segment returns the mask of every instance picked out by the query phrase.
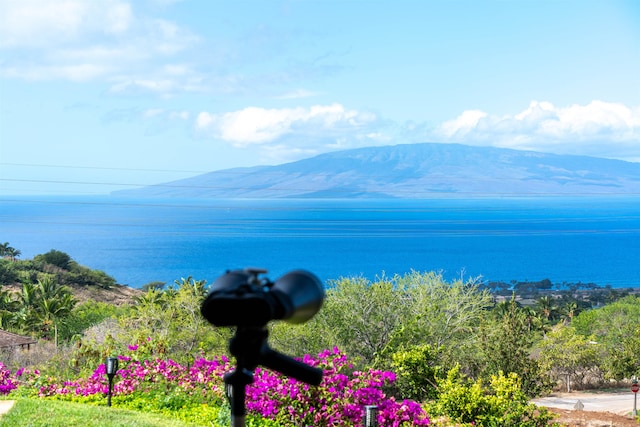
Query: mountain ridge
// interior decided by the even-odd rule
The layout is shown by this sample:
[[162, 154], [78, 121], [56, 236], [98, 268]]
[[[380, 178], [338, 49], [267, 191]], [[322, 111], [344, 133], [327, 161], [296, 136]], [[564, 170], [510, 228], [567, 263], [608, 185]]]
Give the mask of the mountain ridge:
[[251, 198], [418, 198], [444, 197], [566, 195], [640, 195], [640, 163], [584, 156], [562, 155], [502, 148], [469, 146], [457, 144], [423, 143], [360, 148], [321, 154], [310, 158], [274, 166], [260, 166], [219, 170], [180, 180], [136, 189], [117, 191], [113, 195], [145, 197]]

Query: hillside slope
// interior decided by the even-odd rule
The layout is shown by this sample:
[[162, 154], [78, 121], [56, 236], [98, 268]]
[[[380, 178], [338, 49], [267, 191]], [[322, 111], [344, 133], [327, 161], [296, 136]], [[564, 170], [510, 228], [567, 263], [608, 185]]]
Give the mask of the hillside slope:
[[[76, 300], [81, 303], [91, 300], [120, 306], [134, 304], [137, 298], [144, 294], [143, 290], [129, 287], [125, 285], [116, 284], [108, 288], [104, 288], [93, 286], [82, 286], [74, 284], [66, 284]], [[17, 294], [21, 292], [21, 284], [5, 284], [0, 287], [12, 293]]]
[[142, 188], [115, 192], [118, 196], [155, 197], [264, 198], [301, 197], [332, 198], [377, 197], [422, 198], [442, 196], [575, 195], [640, 194], [640, 164], [593, 157], [549, 154], [537, 152], [485, 147], [474, 147], [455, 144], [424, 143], [365, 148], [335, 152], [281, 165], [231, 169], [212, 172], [186, 179]]

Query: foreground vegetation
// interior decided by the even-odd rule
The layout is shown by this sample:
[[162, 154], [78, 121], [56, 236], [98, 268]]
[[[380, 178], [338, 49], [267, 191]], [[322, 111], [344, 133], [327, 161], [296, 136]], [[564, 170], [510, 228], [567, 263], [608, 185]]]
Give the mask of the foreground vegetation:
[[[300, 382], [260, 368], [255, 370], [255, 381], [247, 387], [248, 426], [320, 426], [361, 425], [365, 405], [376, 405], [378, 409], [377, 419], [381, 426], [419, 426], [433, 424], [428, 414], [440, 418], [442, 425], [448, 425], [448, 419], [454, 420], [457, 425], [514, 425], [534, 427], [546, 426], [552, 417], [548, 412], [529, 403], [515, 374], [494, 376], [486, 386], [477, 381], [472, 381], [454, 369], [437, 380], [439, 391], [437, 398], [421, 404], [408, 399], [398, 400], [388, 393], [397, 376], [392, 372], [373, 369], [358, 371], [338, 349], [326, 350], [315, 358], [306, 355], [303, 362], [323, 369], [324, 377], [319, 387], [312, 387]], [[133, 345], [127, 355], [118, 357], [124, 366], [119, 370], [114, 390], [113, 406], [158, 414], [195, 425], [229, 425], [229, 409], [226, 403], [223, 375], [231, 369], [229, 360], [223, 357], [214, 360], [198, 359], [189, 366], [183, 366], [172, 360], [139, 358], [154, 346], [149, 343], [145, 350]], [[55, 378], [34, 370], [21, 369], [13, 375], [0, 368], [3, 390], [16, 398], [35, 398], [70, 401], [94, 405], [104, 403], [104, 396], [108, 389], [105, 373], [105, 365], [100, 365], [90, 376], [72, 380]]]
[[[591, 289], [598, 297], [590, 300], [583, 285], [561, 291], [547, 288], [535, 298], [521, 299], [514, 294], [498, 299], [489, 286], [471, 278], [448, 282], [438, 273], [413, 271], [404, 275], [382, 276], [373, 281], [360, 277], [341, 278], [327, 283], [327, 298], [321, 311], [307, 323], [295, 326], [278, 322], [268, 325], [270, 346], [289, 355], [320, 355], [307, 361], [324, 366], [325, 382], [321, 388], [304, 390], [306, 398], [297, 397], [298, 405], [289, 401], [295, 382], [258, 369], [252, 401], [281, 409], [275, 415], [256, 409], [252, 414], [252, 425], [292, 425], [308, 416], [347, 423], [359, 421], [363, 404], [374, 403], [390, 409], [400, 401], [416, 412], [381, 412], [381, 425], [417, 425], [428, 416], [434, 425], [508, 425], [541, 426], [550, 422], [548, 413], [528, 405], [528, 399], [557, 387], [572, 388], [596, 387], [630, 379], [640, 371], [640, 297], [618, 291]], [[77, 276], [99, 278], [98, 288], [115, 286], [107, 276], [77, 265], [68, 255], [54, 250], [28, 261], [18, 261], [14, 250], [13, 256], [0, 260], [0, 283], [18, 285], [18, 293], [0, 288], [0, 326], [6, 330], [31, 336], [40, 340], [36, 348], [28, 352], [4, 350], [0, 355], [3, 366], [0, 388], [19, 398], [67, 400], [103, 406], [106, 383], [103, 364], [106, 356], [119, 355], [122, 368], [117, 378], [114, 407], [154, 412], [196, 425], [229, 425], [221, 419], [229, 410], [221, 388], [223, 369], [190, 389], [194, 366], [223, 359], [232, 330], [212, 327], [200, 316], [200, 304], [207, 292], [207, 282], [186, 278], [169, 285], [152, 283], [132, 303], [120, 306], [91, 300], [79, 303], [70, 287]], [[149, 372], [140, 377], [126, 377], [138, 366], [146, 366]], [[77, 392], [80, 385], [93, 381], [93, 393]], [[325, 425], [313, 418], [304, 425]], [[273, 391], [289, 389], [289, 397]]]
[[193, 425], [181, 421], [153, 414], [123, 409], [92, 406], [73, 402], [53, 401], [48, 401], [46, 405], [42, 405], [42, 400], [35, 398], [22, 398], [16, 402], [9, 414], [0, 417], [0, 427], [12, 427], [19, 426], [42, 427], [60, 426], [75, 427], [189, 427]]

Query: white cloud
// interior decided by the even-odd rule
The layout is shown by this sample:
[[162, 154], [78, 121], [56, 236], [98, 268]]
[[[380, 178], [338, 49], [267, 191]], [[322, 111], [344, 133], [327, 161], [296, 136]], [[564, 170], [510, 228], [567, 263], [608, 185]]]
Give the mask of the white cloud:
[[296, 99], [312, 97], [318, 95], [318, 93], [304, 89], [296, 89], [298, 90], [291, 91], [276, 97], [276, 99]]
[[0, 64], [0, 77], [33, 80], [55, 80], [86, 81], [99, 79], [112, 84], [111, 92], [121, 92], [125, 91], [159, 93], [166, 95], [165, 91], [202, 89], [195, 82], [199, 77], [187, 66], [175, 58], [200, 40], [188, 31], [169, 21], [148, 16], [137, 16], [129, 2], [122, 0], [1, 0], [0, 5], [0, 50], [3, 54], [3, 60]]
[[222, 113], [201, 112], [193, 116], [195, 127], [199, 134], [237, 147], [257, 149], [264, 157], [274, 161], [288, 161], [329, 151], [379, 145], [427, 142], [455, 142], [469, 145], [490, 146], [564, 154], [587, 155], [635, 161], [640, 161], [640, 107], [632, 108], [620, 104], [594, 101], [586, 105], [575, 105], [559, 108], [548, 102], [533, 102], [525, 110], [516, 113], [500, 116], [477, 110], [464, 111], [457, 117], [433, 127], [425, 123], [408, 123], [403, 125], [383, 120], [374, 114], [348, 109], [339, 104], [277, 109], [250, 107], [237, 111]]
[[460, 116], [455, 119], [445, 122], [440, 126], [440, 130], [446, 137], [450, 138], [459, 136], [463, 136], [467, 134], [477, 127], [481, 119], [487, 117], [487, 113], [477, 110], [468, 110], [463, 112]]
[[0, 68], [0, 77], [17, 78], [31, 80], [54, 79], [62, 79], [77, 82], [84, 82], [108, 75], [111, 71], [109, 67], [101, 64], [83, 63], [77, 63], [65, 65], [41, 65], [25, 67], [8, 67]]
[[239, 148], [251, 149], [265, 161], [277, 163], [296, 160], [329, 151], [384, 144], [380, 133], [375, 131], [380, 125], [379, 119], [372, 113], [350, 110], [339, 104], [331, 104], [306, 107], [275, 109], [251, 107], [232, 112], [220, 113], [201, 112], [195, 116], [195, 128], [199, 134]]
[[318, 105], [307, 108], [268, 109], [256, 107], [249, 107], [242, 110], [227, 113], [217, 114], [202, 112], [196, 117], [196, 128], [201, 131], [239, 147], [271, 143], [283, 137], [295, 135], [299, 136], [302, 144], [305, 138], [326, 138], [333, 139], [338, 132], [342, 136], [361, 132], [364, 127], [377, 119], [374, 115], [346, 109], [340, 104]]
[[120, 0], [87, 1], [79, 0], [3, 0], [0, 4], [0, 47], [37, 47], [52, 46], [56, 44], [74, 41], [81, 37], [96, 34], [120, 34], [126, 32], [132, 24], [133, 16], [130, 4]]
[[581, 154], [615, 158], [640, 159], [640, 107], [629, 107], [622, 104], [595, 100], [586, 105], [575, 104], [565, 107], [555, 107], [552, 103], [532, 101], [527, 109], [516, 114], [499, 116], [476, 110], [466, 111], [456, 118], [442, 123], [434, 130], [433, 135], [438, 140], [478, 145], [490, 145], [510, 148], [535, 150], [566, 154]]

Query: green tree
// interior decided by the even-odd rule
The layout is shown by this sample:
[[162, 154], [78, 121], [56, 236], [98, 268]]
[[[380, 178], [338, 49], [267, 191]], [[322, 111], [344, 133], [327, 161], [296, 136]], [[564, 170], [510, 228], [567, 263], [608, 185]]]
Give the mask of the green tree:
[[29, 282], [27, 282], [22, 284], [17, 300], [19, 309], [15, 312], [16, 324], [17, 328], [22, 332], [32, 332], [32, 326], [35, 317], [31, 314], [35, 309], [37, 297], [36, 296], [36, 290], [35, 285]]
[[589, 377], [601, 378], [599, 363], [601, 359], [598, 346], [593, 337], [586, 337], [577, 333], [573, 327], [560, 324], [549, 332], [539, 344], [540, 352], [540, 364], [542, 369], [550, 374], [553, 379], [564, 382], [567, 392], [571, 392], [572, 382], [582, 386]]
[[559, 307], [558, 311], [561, 318], [564, 323], [569, 325], [572, 321], [579, 313], [581, 311], [578, 303], [574, 300], [569, 300]]
[[640, 354], [637, 349], [640, 348], [640, 296], [628, 296], [602, 307], [582, 312], [572, 320], [572, 325], [579, 334], [588, 337], [593, 335], [601, 350], [604, 362], [602, 367], [605, 371], [607, 377], [620, 380], [637, 375], [640, 371]]
[[0, 243], [0, 257], [4, 258], [5, 257], [10, 259], [10, 260], [14, 261], [21, 255], [21, 251], [11, 246], [10, 246], [9, 242], [4, 242], [6, 243]]
[[520, 307], [513, 297], [510, 301], [506, 302], [501, 310], [492, 318], [488, 318], [482, 327], [482, 352], [484, 356], [484, 366], [482, 370], [485, 375], [496, 375], [501, 372], [517, 374], [521, 380], [523, 389], [530, 396], [538, 395], [547, 388], [547, 384], [536, 360], [530, 358], [535, 335], [530, 329], [527, 311]]
[[338, 347], [352, 358], [364, 365], [372, 362], [377, 354], [387, 346], [392, 337], [401, 327], [407, 316], [407, 306], [403, 303], [405, 290], [397, 286], [394, 280], [383, 276], [373, 283], [362, 277], [344, 278], [329, 283], [324, 305], [314, 318], [302, 325], [292, 325], [280, 322], [275, 323], [270, 327], [273, 347], [282, 351], [294, 354], [317, 353], [327, 348]]
[[[208, 339], [211, 337], [219, 338], [226, 337], [226, 332], [221, 335], [216, 333], [208, 322], [201, 315], [200, 308], [206, 294], [206, 281], [202, 280], [194, 280], [191, 276], [174, 282], [175, 286], [175, 293], [172, 300], [172, 305], [176, 311], [176, 342], [174, 345], [175, 349], [186, 354], [191, 354], [196, 350], [210, 350], [207, 348], [212, 342]], [[216, 346], [222, 343], [218, 340], [214, 340]]]
[[36, 331], [40, 337], [54, 339], [57, 346], [58, 334], [58, 326], [65, 322], [71, 311], [77, 302], [68, 288], [60, 285], [50, 277], [45, 277], [37, 282], [35, 296], [35, 304], [30, 315], [31, 317], [28, 323], [32, 329]]
[[550, 296], [542, 296], [536, 301], [535, 306], [536, 310], [542, 315], [545, 320], [549, 323], [556, 319], [557, 313], [557, 306], [556, 302], [554, 298]]
[[64, 270], [68, 270], [73, 259], [67, 253], [57, 250], [53, 249], [48, 252], [44, 254], [39, 254], [34, 257], [34, 261], [39, 263], [48, 264], [52, 265]]
[[395, 336], [395, 344], [390, 347], [395, 349], [403, 343], [426, 343], [441, 350], [439, 354], [440, 364], [449, 368], [458, 362], [467, 373], [476, 373], [478, 369], [479, 339], [479, 328], [487, 314], [487, 308], [492, 305], [492, 295], [485, 289], [481, 289], [478, 281], [472, 278], [465, 280], [461, 278], [448, 283], [440, 273], [431, 272], [423, 273], [413, 271], [398, 279], [402, 286], [408, 288], [407, 295], [402, 302], [409, 310], [409, 316], [403, 320], [401, 329]]
[[8, 290], [0, 288], [0, 329], [12, 329], [16, 326], [17, 320], [16, 314], [18, 310], [19, 306], [18, 302], [14, 297]]
[[59, 335], [61, 340], [81, 339], [84, 331], [91, 327], [99, 324], [106, 319], [117, 319], [118, 316], [125, 315], [129, 310], [129, 306], [117, 306], [113, 304], [88, 300], [75, 306], [71, 311], [65, 322], [59, 328]]
[[[168, 353], [180, 360], [188, 361], [204, 352], [211, 354], [218, 354], [224, 351], [231, 333], [228, 329], [212, 328], [200, 313], [200, 308], [206, 292], [206, 282], [195, 280], [190, 277], [175, 282], [173, 286], [165, 290], [154, 288], [150, 288], [136, 300], [129, 313], [119, 318], [121, 330], [117, 334], [122, 346], [125, 347], [130, 344], [144, 344], [151, 356], [157, 356], [162, 353]], [[146, 342], [153, 342], [151, 347]]]
[[15, 313], [17, 329], [37, 337], [55, 340], [57, 345], [57, 337], [58, 327], [65, 323], [76, 302], [69, 288], [59, 284], [50, 276], [45, 276], [35, 284], [24, 283], [18, 296], [18, 309]]
[[11, 284], [15, 283], [18, 279], [18, 270], [16, 267], [16, 263], [10, 261], [5, 259], [0, 259], [0, 284]]
[[343, 350], [352, 357], [360, 360], [364, 363], [368, 363], [374, 360], [375, 356], [387, 346], [392, 338], [402, 327], [408, 315], [405, 293], [406, 289], [385, 276], [372, 283], [363, 278], [342, 279], [338, 282], [327, 292], [328, 296], [321, 318], [324, 324], [324, 331], [333, 331], [333, 337]]
[[439, 273], [421, 273], [415, 271], [405, 275], [384, 276], [373, 282], [361, 277], [344, 278], [329, 283], [325, 304], [318, 314], [306, 324], [293, 326], [285, 323], [277, 323], [271, 326], [272, 344], [277, 348], [288, 353], [297, 354], [308, 352], [313, 353], [336, 346], [363, 365], [374, 365], [381, 368], [388, 368], [393, 352], [416, 345], [427, 344], [443, 350], [438, 352], [439, 364], [450, 365], [455, 361], [460, 361], [467, 367], [477, 363], [478, 343], [478, 325], [485, 314], [485, 310], [491, 303], [491, 295], [485, 290], [480, 290], [476, 282], [458, 280], [448, 284]]
[[12, 247], [8, 247], [5, 252], [8, 257], [13, 261], [14, 261], [21, 255], [21, 251]]

